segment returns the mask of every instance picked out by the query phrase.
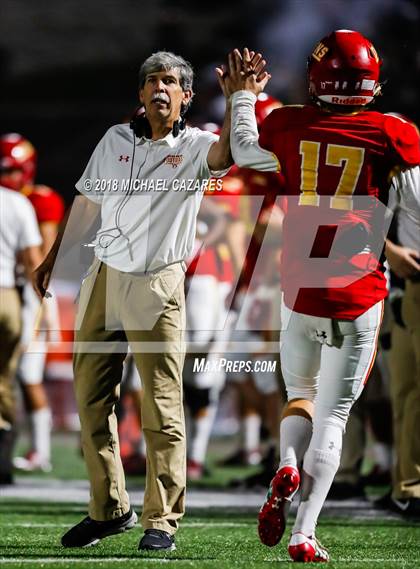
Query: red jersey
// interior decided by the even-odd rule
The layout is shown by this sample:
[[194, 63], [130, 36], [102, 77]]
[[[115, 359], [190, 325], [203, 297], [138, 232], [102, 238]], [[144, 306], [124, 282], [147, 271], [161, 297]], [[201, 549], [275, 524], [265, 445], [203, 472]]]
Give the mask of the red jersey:
[[[243, 215], [247, 231], [251, 236], [243, 270], [240, 279], [239, 286], [250, 286], [251, 280], [254, 286], [258, 284], [259, 278], [265, 285], [267, 264], [272, 262], [272, 257], [267, 255], [263, 258], [259, 258], [262, 245], [262, 241], [255, 236], [256, 223], [264, 223], [264, 219], [269, 219], [269, 215], [278, 196], [284, 193], [284, 181], [282, 175], [278, 173], [266, 172], [261, 172], [247, 168], [241, 168], [240, 172], [244, 182], [244, 193], [247, 197], [242, 199], [246, 204], [246, 208]], [[254, 275], [257, 261], [259, 261], [258, 268], [260, 275]], [[279, 233], [279, 242], [282, 237]]]
[[371, 244], [375, 242], [383, 248], [384, 210], [380, 203], [387, 204], [391, 176], [396, 170], [414, 166], [420, 163], [419, 136], [414, 126], [396, 117], [373, 111], [364, 111], [353, 114], [330, 113], [313, 106], [290, 106], [274, 110], [263, 123], [259, 141], [261, 146], [276, 155], [285, 181], [285, 192], [288, 197], [287, 213], [283, 227], [282, 282], [286, 306], [298, 312], [323, 317], [353, 320], [387, 295], [386, 283], [379, 253]]
[[[201, 243], [196, 242], [196, 251], [191, 261], [188, 265], [187, 272], [188, 277], [194, 274], [201, 275], [212, 275], [222, 282], [232, 282], [234, 278], [234, 273], [233, 266], [229, 251], [226, 245], [222, 244], [216, 246], [206, 247], [201, 247]], [[240, 198], [243, 188], [243, 181], [237, 174], [237, 168], [232, 167], [230, 171], [223, 179], [222, 190], [207, 191], [205, 194], [206, 199], [211, 199], [214, 197], [216, 204], [221, 207], [227, 217], [231, 220], [235, 220], [240, 218]]]
[[63, 220], [65, 208], [64, 202], [60, 195], [51, 188], [44, 185], [30, 185], [23, 188], [21, 192], [28, 198], [34, 208], [37, 217], [38, 223], [54, 222], [58, 224]]

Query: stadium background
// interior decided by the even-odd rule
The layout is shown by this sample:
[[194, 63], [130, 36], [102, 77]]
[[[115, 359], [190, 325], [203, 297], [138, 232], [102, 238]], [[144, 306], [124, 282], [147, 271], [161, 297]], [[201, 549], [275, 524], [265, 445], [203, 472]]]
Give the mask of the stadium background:
[[71, 203], [74, 184], [97, 141], [108, 127], [130, 114], [136, 105], [138, 67], [153, 50], [168, 49], [181, 54], [194, 65], [196, 75], [195, 90], [197, 94], [189, 116], [192, 121], [220, 120], [222, 107], [218, 99], [219, 89], [215, 79], [214, 66], [224, 61], [228, 51], [246, 44], [264, 52], [273, 76], [267, 91], [287, 103], [304, 103], [306, 96], [306, 58], [317, 40], [334, 29], [343, 28], [357, 29], [371, 39], [384, 60], [382, 77], [389, 80], [379, 104], [381, 110], [402, 112], [419, 122], [418, 87], [414, 80], [420, 69], [420, 49], [418, 39], [420, 8], [416, 0], [243, 0], [195, 2], [186, 0], [154, 0], [146, 3], [135, 0], [77, 0], [33, 2], [26, 0], [2, 0], [0, 26], [0, 128], [2, 132], [17, 131], [30, 139], [39, 151], [39, 180], [54, 187]]

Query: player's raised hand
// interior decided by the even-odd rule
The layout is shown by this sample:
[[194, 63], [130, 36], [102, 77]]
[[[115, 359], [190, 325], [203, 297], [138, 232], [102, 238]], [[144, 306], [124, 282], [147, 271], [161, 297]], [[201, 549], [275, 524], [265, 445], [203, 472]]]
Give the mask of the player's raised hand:
[[261, 54], [245, 48], [242, 54], [236, 49], [229, 53], [227, 69], [228, 74], [225, 79], [225, 82], [232, 93], [239, 90], [248, 90], [257, 95], [263, 91], [271, 76], [265, 69], [266, 63]]

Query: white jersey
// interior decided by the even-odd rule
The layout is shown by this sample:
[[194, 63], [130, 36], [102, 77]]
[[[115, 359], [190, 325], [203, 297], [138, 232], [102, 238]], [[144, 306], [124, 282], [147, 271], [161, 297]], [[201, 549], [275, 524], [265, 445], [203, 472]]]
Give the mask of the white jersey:
[[0, 186], [0, 287], [11, 288], [15, 287], [15, 275], [16, 257], [17, 253], [29, 247], [41, 245], [42, 239], [39, 230], [35, 212], [29, 200], [24, 196], [15, 191]]

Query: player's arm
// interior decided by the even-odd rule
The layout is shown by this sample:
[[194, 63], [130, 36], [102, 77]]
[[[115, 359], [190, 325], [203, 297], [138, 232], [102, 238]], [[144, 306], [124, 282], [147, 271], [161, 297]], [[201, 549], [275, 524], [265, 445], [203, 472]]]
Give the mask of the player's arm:
[[209, 229], [205, 236], [204, 242], [207, 247], [211, 246], [221, 240], [225, 233], [227, 222], [226, 216], [220, 205], [211, 200], [211, 196], [205, 196], [201, 203], [198, 217], [206, 220], [210, 219]]
[[61, 224], [55, 239], [44, 259], [34, 272], [34, 286], [37, 293], [40, 298], [44, 297], [46, 293], [53, 268], [63, 240], [64, 233], [66, 234], [65, 245], [65, 250], [61, 252], [63, 254], [76, 244], [80, 243], [81, 228], [86, 232], [92, 227], [98, 216], [100, 209], [100, 205], [83, 196], [78, 198], [78, 215], [70, 217], [71, 209], [70, 208]]
[[33, 274], [36, 267], [41, 263], [42, 259], [42, 255], [40, 246], [30, 246], [21, 250], [18, 254], [19, 258], [19, 262], [23, 264], [25, 275], [28, 280], [32, 281], [34, 276]]
[[57, 236], [59, 225], [56, 221], [48, 221], [46, 222], [41, 222], [39, 225], [41, 235], [43, 240], [42, 247], [42, 258], [44, 258], [50, 250]]
[[241, 272], [246, 254], [246, 227], [242, 220], [238, 219], [234, 219], [228, 225], [226, 231], [226, 243], [228, 247], [232, 261], [234, 270], [236, 276], [239, 276]]
[[227, 88], [232, 94], [231, 100], [232, 104], [231, 135], [231, 149], [234, 161], [239, 167], [247, 167], [262, 171], [279, 171], [278, 161], [274, 154], [262, 148], [259, 144], [259, 136], [254, 109], [258, 94], [262, 92], [271, 76], [264, 70], [266, 63], [260, 54], [256, 54], [245, 48], [242, 57], [237, 49], [230, 53], [228, 57], [228, 69], [227, 74], [224, 78]]

